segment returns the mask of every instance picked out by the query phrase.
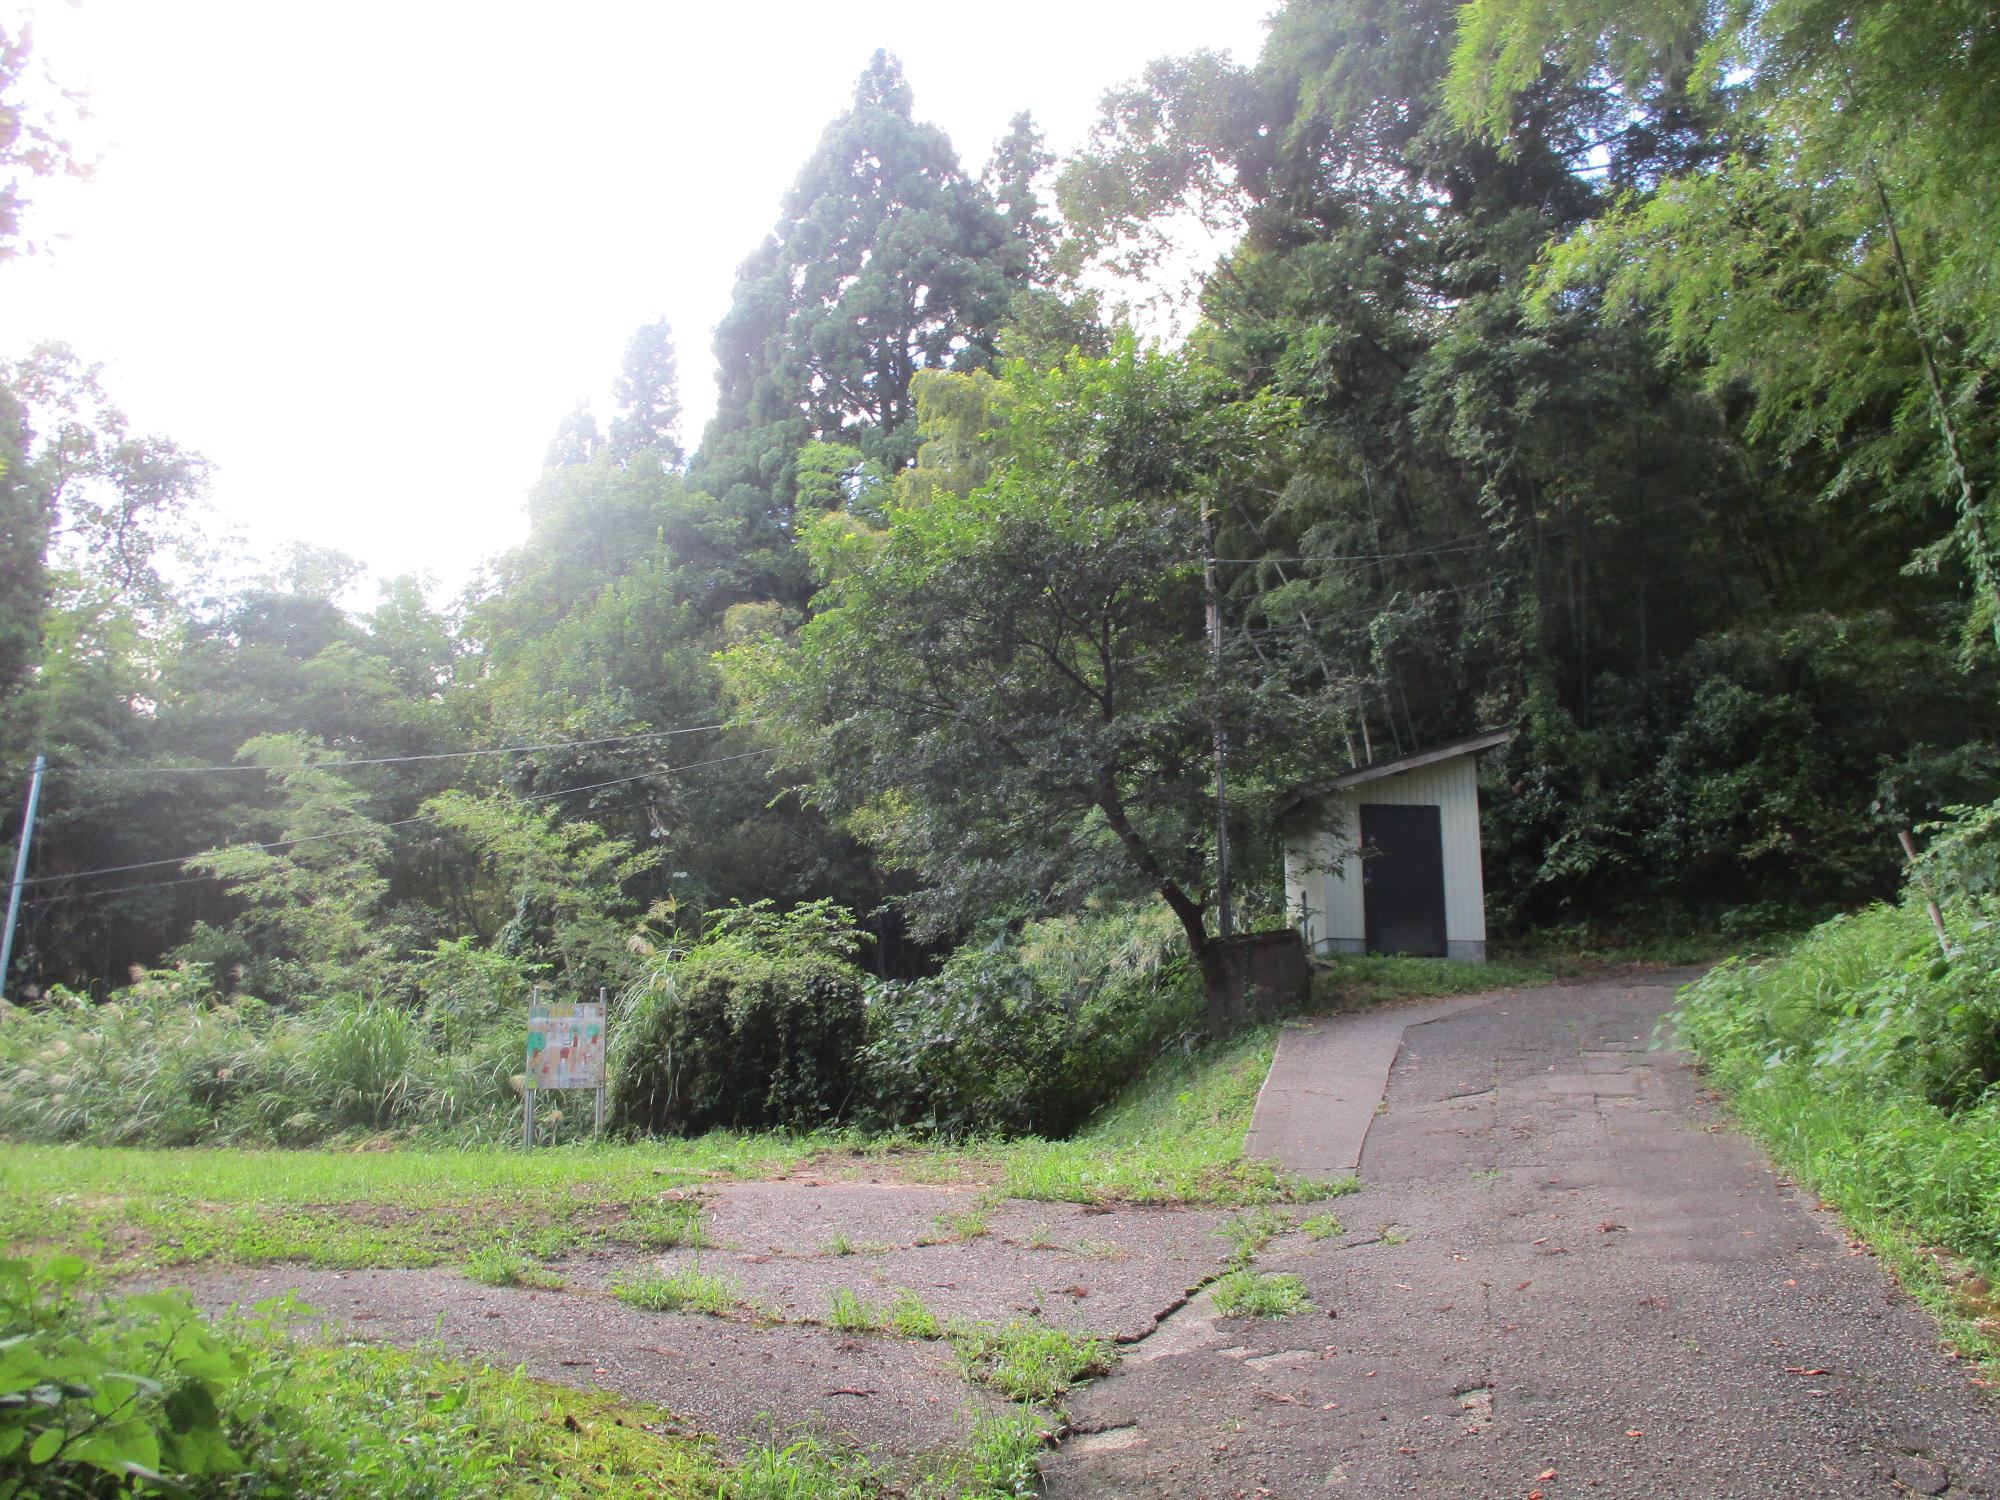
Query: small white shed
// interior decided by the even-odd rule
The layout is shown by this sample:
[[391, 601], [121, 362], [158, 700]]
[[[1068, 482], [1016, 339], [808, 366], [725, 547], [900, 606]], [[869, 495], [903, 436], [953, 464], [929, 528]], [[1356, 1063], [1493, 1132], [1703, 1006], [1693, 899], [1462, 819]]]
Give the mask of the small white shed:
[[1511, 740], [1513, 730], [1501, 729], [1355, 768], [1291, 799], [1282, 809], [1287, 907], [1311, 954], [1399, 953], [1485, 962], [1486, 934], [1476, 754]]

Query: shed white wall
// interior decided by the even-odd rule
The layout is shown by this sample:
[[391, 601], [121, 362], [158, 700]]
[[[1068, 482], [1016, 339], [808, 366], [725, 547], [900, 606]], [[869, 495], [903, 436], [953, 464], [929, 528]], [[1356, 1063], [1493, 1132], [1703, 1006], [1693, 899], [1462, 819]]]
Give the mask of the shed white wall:
[[1286, 846], [1287, 907], [1296, 920], [1304, 911], [1303, 928], [1309, 949], [1321, 953], [1365, 951], [1365, 913], [1359, 856], [1359, 806], [1366, 804], [1410, 804], [1439, 806], [1444, 870], [1446, 935], [1450, 957], [1484, 961], [1486, 936], [1476, 768], [1473, 755], [1467, 754], [1329, 794], [1317, 829], [1307, 824]]

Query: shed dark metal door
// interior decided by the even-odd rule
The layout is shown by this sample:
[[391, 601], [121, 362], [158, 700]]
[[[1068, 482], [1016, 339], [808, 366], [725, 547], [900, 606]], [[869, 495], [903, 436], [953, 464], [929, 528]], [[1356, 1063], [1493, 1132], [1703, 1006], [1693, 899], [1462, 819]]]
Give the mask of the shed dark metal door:
[[1447, 955], [1441, 815], [1436, 805], [1363, 804], [1360, 809], [1366, 947], [1369, 952], [1441, 957]]

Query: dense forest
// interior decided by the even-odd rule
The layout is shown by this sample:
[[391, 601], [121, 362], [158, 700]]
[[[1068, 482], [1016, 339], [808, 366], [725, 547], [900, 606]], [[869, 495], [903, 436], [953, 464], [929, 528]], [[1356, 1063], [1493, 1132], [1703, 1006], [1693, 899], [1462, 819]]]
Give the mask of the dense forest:
[[[362, 609], [356, 563], [306, 549], [259, 577], [194, 526], [204, 462], [168, 439], [134, 433], [83, 354], [42, 347], [6, 367], [0, 419], [0, 767], [48, 760], [8, 994], [102, 993], [140, 969], [195, 965], [215, 989], [294, 1006], [339, 992], [415, 1004], [462, 978], [613, 987], [735, 905], [855, 913], [875, 973], [915, 981], [1034, 924], [1163, 898], [1190, 947], [1216, 928], [1212, 742], [1225, 737], [1240, 920], [1284, 923], [1272, 810], [1282, 795], [1346, 765], [1503, 724], [1520, 732], [1484, 766], [1490, 916], [1499, 932], [1774, 928], [1891, 891], [1900, 832], [2000, 794], [1994, 233], [2000, 208], [2000, 28], [1978, 3], [1289, 0], [1255, 62], [1167, 57], [1106, 99], [1089, 145], [1059, 162], [1024, 115], [978, 167], [923, 118], [914, 80], [877, 52], [746, 259], [714, 342], [719, 408], [690, 452], [680, 430], [674, 331], [655, 323], [632, 334], [609, 413], [557, 413], [525, 540], [449, 602], [397, 578]], [[1152, 345], [1125, 318], [1188, 223], [1241, 231], [1206, 274], [1184, 343]], [[25, 190], [64, 153], [16, 112], [3, 231], [18, 241]], [[1204, 624], [1212, 559], [1220, 648]]]

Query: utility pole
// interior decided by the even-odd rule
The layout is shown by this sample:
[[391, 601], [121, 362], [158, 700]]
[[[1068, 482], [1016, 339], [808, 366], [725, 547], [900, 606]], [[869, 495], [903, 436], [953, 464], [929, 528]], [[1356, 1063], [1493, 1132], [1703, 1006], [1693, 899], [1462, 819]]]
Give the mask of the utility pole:
[[[1233, 926], [1226, 800], [1227, 737], [1218, 703], [1213, 721], [1213, 748], [1215, 767], [1218, 896], [1217, 901], [1218, 937], [1231, 937]], [[1214, 517], [1208, 502], [1204, 497], [1201, 513], [1204, 547], [1204, 576], [1206, 600], [1206, 617], [1214, 690], [1219, 691], [1223, 664], [1223, 638], [1216, 558]]]
[[4, 1000], [8, 980], [31, 838], [45, 766], [45, 756], [38, 754], [34, 760], [14, 872], [4, 934], [0, 942], [0, 1000]]

